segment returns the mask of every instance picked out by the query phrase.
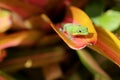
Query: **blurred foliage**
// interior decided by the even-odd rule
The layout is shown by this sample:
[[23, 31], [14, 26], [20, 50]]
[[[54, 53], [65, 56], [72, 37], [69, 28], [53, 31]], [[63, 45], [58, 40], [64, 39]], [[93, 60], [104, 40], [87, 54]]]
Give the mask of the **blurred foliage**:
[[[118, 0], [0, 0], [0, 53], [0, 80], [120, 80], [120, 70], [118, 66], [112, 62], [107, 58], [101, 55], [87, 47], [80, 51], [76, 51], [68, 47], [49, 25], [42, 14], [44, 13], [50, 18], [52, 22], [56, 24], [60, 22], [64, 19], [66, 10], [66, 6], [71, 5], [75, 6], [80, 8], [87, 13], [87, 14], [91, 19], [95, 25], [103, 27], [108, 30], [112, 31], [119, 39], [120, 37], [120, 1]], [[10, 24], [8, 26], [7, 24], [10, 20]], [[2, 15], [4, 11], [7, 12]], [[3, 22], [6, 25], [2, 25]], [[1, 12], [3, 9], [4, 10], [3, 12]]]

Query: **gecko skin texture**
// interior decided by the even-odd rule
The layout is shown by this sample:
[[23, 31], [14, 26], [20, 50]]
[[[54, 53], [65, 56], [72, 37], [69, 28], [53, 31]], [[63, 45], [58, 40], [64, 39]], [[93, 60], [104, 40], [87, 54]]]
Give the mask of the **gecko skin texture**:
[[62, 24], [63, 30], [64, 33], [65, 31], [68, 35], [72, 36], [76, 36], [83, 35], [83, 36], [88, 35], [88, 28], [84, 26], [83, 26], [76, 24], [68, 23], [66, 24]]

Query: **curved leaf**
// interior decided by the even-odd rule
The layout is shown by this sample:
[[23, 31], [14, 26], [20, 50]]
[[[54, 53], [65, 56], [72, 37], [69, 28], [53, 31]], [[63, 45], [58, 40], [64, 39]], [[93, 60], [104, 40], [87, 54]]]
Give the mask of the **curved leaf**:
[[96, 27], [96, 31], [98, 32], [98, 39], [95, 45], [93, 46], [88, 46], [91, 48], [95, 50], [105, 56], [109, 59], [111, 60], [119, 66], [120, 66], [120, 40], [112, 33], [111, 32], [104, 29], [100, 27]]
[[107, 11], [103, 14], [97, 17], [93, 18], [93, 21], [95, 25], [102, 27], [105, 29], [109, 30], [110, 31], [114, 31], [119, 28], [120, 24], [120, 11], [113, 10], [109, 10]]
[[[17, 32], [9, 35], [5, 35], [1, 37], [0, 38], [0, 50], [5, 49], [3, 48], [14, 47], [20, 45], [30, 45], [34, 43], [37, 38], [38, 38], [39, 34], [37, 31], [20, 31], [22, 32]], [[31, 37], [32, 36], [34, 37]]]
[[[51, 23], [52, 28], [53, 28], [58, 34], [65, 42], [69, 47], [76, 50], [81, 49], [88, 45], [89, 44], [95, 44], [95, 43], [97, 39], [97, 34], [91, 21], [87, 15], [81, 10], [80, 9], [73, 6], [69, 6], [67, 9], [67, 11], [64, 19], [61, 23], [60, 25], [59, 23], [56, 27], [55, 25]], [[70, 40], [69, 35], [66, 34], [59, 30], [62, 28], [61, 24], [63, 23], [74, 23], [84, 26], [86, 26], [88, 29], [89, 34], [87, 36], [83, 36], [71, 37], [74, 39], [71, 39]]]
[[99, 64], [97, 64], [97, 63], [93, 57], [91, 56], [89, 52], [84, 49], [80, 50], [77, 51], [79, 57], [81, 61], [88, 70], [93, 74], [95, 79], [93, 80], [111, 80], [111, 79], [105, 71], [101, 68]]

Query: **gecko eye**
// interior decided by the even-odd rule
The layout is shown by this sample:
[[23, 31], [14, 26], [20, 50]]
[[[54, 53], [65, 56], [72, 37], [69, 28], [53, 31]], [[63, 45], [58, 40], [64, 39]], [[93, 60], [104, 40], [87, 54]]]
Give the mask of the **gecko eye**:
[[79, 32], [82, 32], [80, 29]]

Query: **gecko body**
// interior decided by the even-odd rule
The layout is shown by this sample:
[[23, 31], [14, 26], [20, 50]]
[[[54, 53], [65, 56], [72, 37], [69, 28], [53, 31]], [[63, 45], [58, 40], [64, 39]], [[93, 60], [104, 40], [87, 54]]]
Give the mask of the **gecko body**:
[[73, 36], [77, 36], [81, 35], [85, 36], [83, 35], [88, 35], [88, 28], [84, 26], [78, 25], [78, 24], [66, 23], [68, 24], [64, 24], [62, 25], [63, 29], [63, 32], [66, 32], [68, 35]]

